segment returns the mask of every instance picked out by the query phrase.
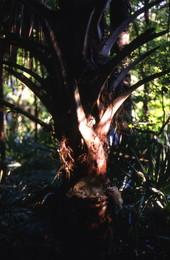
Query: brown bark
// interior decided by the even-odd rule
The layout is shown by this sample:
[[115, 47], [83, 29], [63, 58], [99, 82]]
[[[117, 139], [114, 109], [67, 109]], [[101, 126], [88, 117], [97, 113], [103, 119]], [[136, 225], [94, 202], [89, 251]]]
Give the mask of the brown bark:
[[[107, 158], [106, 153], [104, 149], [104, 144], [105, 136], [101, 135], [99, 130], [97, 133], [94, 128], [95, 123], [89, 122], [88, 121], [85, 114], [81, 101], [79, 91], [77, 86], [75, 90], [75, 100], [77, 107], [77, 115], [79, 130], [82, 136], [87, 147], [87, 160], [89, 165], [88, 174], [105, 175], [107, 171]], [[95, 119], [91, 119], [94, 120], [95, 122]]]

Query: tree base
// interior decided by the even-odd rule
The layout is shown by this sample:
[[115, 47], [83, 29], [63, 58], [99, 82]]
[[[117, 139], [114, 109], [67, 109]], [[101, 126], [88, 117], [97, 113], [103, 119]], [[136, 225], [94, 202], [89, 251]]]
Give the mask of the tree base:
[[112, 199], [112, 214], [110, 210], [110, 197], [108, 191], [105, 186], [102, 182], [98, 177], [84, 177], [71, 188], [67, 194], [66, 198], [66, 202], [64, 208], [64, 212], [63, 216], [65, 217], [64, 223], [65, 223], [64, 231], [65, 229], [64, 241], [64, 245], [67, 248], [64, 257], [71, 257], [75, 259], [85, 259], [102, 260], [111, 259], [113, 256], [114, 247], [113, 230], [114, 215], [113, 213], [115, 205]]

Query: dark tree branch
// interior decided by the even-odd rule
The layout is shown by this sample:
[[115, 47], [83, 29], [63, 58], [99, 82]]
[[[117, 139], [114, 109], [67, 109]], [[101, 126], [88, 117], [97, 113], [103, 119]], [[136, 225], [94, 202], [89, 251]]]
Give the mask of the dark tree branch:
[[169, 124], [170, 120], [170, 115], [168, 118], [162, 126], [159, 131], [156, 135], [159, 136], [163, 131], [167, 124]]
[[46, 53], [49, 55], [50, 51], [49, 47], [43, 43], [38, 40], [36, 40], [36, 41], [29, 38], [29, 39], [25, 37], [21, 37], [19, 33], [20, 32], [10, 32], [6, 30], [1, 30], [1, 34], [3, 37], [1, 36], [0, 40], [1, 39], [7, 39], [11, 41], [10, 43], [18, 43], [19, 47], [23, 47], [27, 49], [27, 47], [28, 45], [30, 49], [32, 48], [39, 51], [41, 50], [43, 54]]
[[[8, 68], [3, 68], [7, 71], [12, 75], [14, 76], [26, 85], [42, 102], [45, 106], [50, 114], [51, 114], [54, 119], [55, 117], [55, 126], [57, 130], [58, 134], [59, 133], [65, 130], [62, 129], [64, 129], [68, 131], [68, 126], [72, 116], [73, 115], [68, 113], [69, 108], [68, 107], [68, 101], [63, 98], [61, 93], [58, 90], [57, 95], [51, 94], [51, 90], [50, 89], [50, 94], [45, 92], [45, 90], [38, 86], [25, 76], [21, 73], [14, 71], [13, 70]], [[49, 82], [48, 84], [53, 84], [53, 82]], [[63, 121], [63, 119], [67, 119], [68, 120]]]
[[[124, 78], [130, 70], [131, 70], [140, 62], [147, 57], [154, 53], [158, 48], [158, 47], [155, 48], [143, 54], [131, 63], [124, 69], [122, 71], [118, 76], [114, 82], [113, 81], [112, 89], [114, 90]], [[101, 92], [100, 90], [99, 96], [100, 96]], [[92, 105], [95, 106], [95, 103]], [[99, 97], [97, 98], [99, 99]]]
[[94, 85], [93, 83], [93, 91], [89, 99], [89, 101], [90, 99], [93, 105], [95, 103], [98, 98], [101, 88], [105, 83], [111, 74], [115, 69], [120, 62], [131, 53], [139, 47], [145, 43], [149, 42], [150, 41], [167, 33], [167, 30], [163, 31], [159, 33], [152, 33], [154, 29], [152, 28], [150, 29], [149, 29], [134, 40], [129, 44], [122, 49], [122, 51], [120, 51], [118, 55], [109, 61], [102, 70], [102, 71], [99, 77], [98, 76]]
[[[53, 24], [55, 20], [56, 23], [57, 17], [57, 12], [52, 12], [44, 2], [39, 0], [33, 1], [35, 0], [27, 1], [29, 0], [24, 0], [24, 4], [29, 7], [32, 12], [38, 17], [44, 33], [48, 46], [50, 50], [50, 58], [49, 62], [47, 59], [48, 64], [46, 65], [49, 72], [50, 72], [49, 69], [54, 71], [49, 75], [54, 75], [53, 82], [53, 92], [55, 97], [54, 97], [59, 103], [61, 99], [63, 100], [67, 100], [69, 104], [68, 103], [68, 107], [71, 103], [71, 101], [70, 94], [68, 84], [69, 86], [69, 77], [64, 57], [58, 42], [58, 39], [56, 38], [56, 34], [53, 28]], [[54, 79], [56, 82], [56, 84], [54, 84]], [[46, 87], [46, 91], [48, 92], [48, 90]]]
[[124, 69], [122, 71], [118, 76], [116, 80], [114, 82], [112, 86], [113, 89], [115, 89], [124, 78], [128, 72], [134, 68], [137, 64], [147, 57], [154, 53], [159, 47], [155, 47], [157, 48], [154, 48], [151, 50], [143, 54], [136, 59], [131, 63]]
[[[51, 10], [52, 10], [50, 6], [49, 8], [49, 4], [48, 6], [43, 0], [22, 0], [22, 2], [26, 4], [32, 5], [32, 8], [34, 8], [40, 11], [42, 15], [47, 16], [49, 16]], [[21, 0], [17, 0], [20, 1], [21, 1]]]
[[103, 83], [113, 71], [118, 64], [126, 57], [135, 50], [144, 44], [150, 41], [167, 33], [168, 31], [166, 30], [159, 33], [154, 33], [152, 32], [156, 29], [153, 28], [150, 28], [145, 32], [132, 41], [131, 43], [127, 45], [111, 60], [108, 63], [105, 67], [102, 74], [101, 73], [101, 78], [99, 81], [101, 80], [101, 83], [99, 84], [103, 85]]
[[32, 121], [40, 125], [46, 129], [46, 131], [52, 132], [53, 130], [52, 125], [48, 124], [44, 122], [38, 118], [31, 114], [19, 107], [15, 105], [10, 103], [11, 102], [6, 101], [1, 98], [0, 99], [0, 103], [1, 103], [5, 106], [11, 109], [11, 110], [21, 114], [25, 116], [31, 120]]
[[155, 79], [170, 73], [170, 69], [166, 69], [168, 70], [165, 70], [161, 72], [153, 74], [139, 81], [131, 87], [129, 91], [132, 93], [132, 91], [136, 90], [136, 89], [142, 85], [147, 83]]
[[170, 73], [170, 69], [163, 71], [149, 76], [139, 81], [126, 91], [119, 95], [106, 110], [97, 126], [99, 133], [100, 131], [102, 135], [106, 135], [108, 132], [110, 128], [111, 123], [114, 116], [117, 111], [124, 102], [131, 94], [131, 93], [144, 84], [145, 84], [149, 82], [166, 74]]
[[[66, 83], [68, 79], [68, 75], [64, 59], [63, 55], [60, 48], [54, 32], [51, 26], [51, 23], [48, 22], [49, 18], [49, 12], [46, 13], [46, 16], [44, 10], [49, 8], [47, 6], [43, 1], [32, 1], [24, 0], [25, 4], [37, 15], [38, 15], [41, 21], [42, 27], [44, 30], [44, 34], [45, 32], [46, 39], [50, 47], [52, 48], [54, 56], [57, 60], [58, 67], [63, 80], [63, 84], [67, 84]], [[43, 12], [39, 11], [42, 10], [43, 10]], [[39, 8], [40, 6], [40, 10]]]
[[[44, 47], [42, 44], [41, 46], [34, 41], [27, 39], [23, 39], [16, 35], [12, 34], [9, 35], [11, 36], [7, 36], [4, 38], [0, 38], [0, 42], [6, 47], [11, 45], [11, 44], [19, 48], [22, 48], [26, 50], [30, 51], [30, 54], [39, 60], [46, 69], [49, 74], [54, 75], [56, 74], [56, 71], [54, 69], [54, 65], [52, 59], [50, 58], [50, 54], [47, 50], [47, 48], [43, 48]], [[42, 46], [42, 48], [40, 47]]]
[[12, 67], [16, 68], [24, 72], [25, 72], [31, 76], [37, 81], [41, 84], [42, 84], [43, 80], [44, 79], [40, 77], [37, 73], [33, 72], [33, 70], [25, 68], [25, 67], [11, 61], [5, 61], [1, 62], [5, 65], [8, 65], [10, 69], [10, 67]]
[[[100, 42], [102, 37], [101, 33], [100, 24], [101, 19], [104, 11], [110, 2], [112, 0], [100, 0], [100, 2], [96, 5], [92, 11], [90, 16], [88, 22], [84, 38], [83, 47], [83, 55], [85, 59], [87, 55], [87, 50], [90, 44], [90, 34], [92, 33], [94, 38], [96, 38], [97, 41]], [[94, 35], [95, 33], [95, 36]]]
[[27, 86], [42, 102], [46, 107], [49, 112], [53, 115], [55, 110], [55, 107], [53, 103], [53, 98], [47, 94], [46, 93], [45, 91], [38, 86], [25, 76], [21, 73], [15, 71], [11, 69], [5, 67], [4, 69], [10, 73], [12, 75], [13, 75]]

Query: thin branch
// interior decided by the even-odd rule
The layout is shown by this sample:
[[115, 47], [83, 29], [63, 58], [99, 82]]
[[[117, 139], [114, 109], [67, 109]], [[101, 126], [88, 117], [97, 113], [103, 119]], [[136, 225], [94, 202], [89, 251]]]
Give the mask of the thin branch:
[[[68, 88], [69, 76], [64, 57], [54, 30], [53, 29], [53, 22], [57, 17], [56, 18], [57, 13], [56, 11], [54, 12], [50, 11], [49, 7], [46, 5], [44, 1], [24, 0], [25, 5], [27, 5], [34, 14], [38, 17], [43, 30], [44, 36], [45, 34], [46, 41], [50, 49], [50, 59], [48, 63], [47, 64], [47, 69], [49, 69], [53, 71], [49, 74], [54, 75], [54, 76], [56, 80], [56, 86], [54, 86], [54, 91], [56, 87], [58, 90], [61, 94], [63, 98], [63, 99], [67, 99], [71, 104], [70, 94]], [[42, 11], [40, 11], [39, 7], [40, 7]]]
[[11, 102], [6, 101], [1, 98], [0, 99], [0, 103], [1, 103], [5, 106], [11, 109], [11, 110], [21, 114], [25, 116], [31, 120], [32, 121], [40, 125], [46, 129], [47, 131], [51, 132], [53, 129], [51, 125], [44, 122], [38, 118], [31, 114], [19, 107], [15, 105], [10, 103]]
[[[159, 131], [160, 132], [156, 132], [151, 130], [143, 130], [135, 127], [134, 129], [139, 132], [149, 134], [153, 134], [154, 135], [154, 139], [153, 137], [152, 140], [149, 142], [148, 147], [154, 142], [155, 142], [155, 137], [157, 137], [162, 134], [163, 131], [165, 127], [170, 121], [170, 115], [164, 124], [163, 124]], [[146, 151], [145, 149], [145, 151], [144, 154]]]
[[[141, 61], [145, 58], [147, 57], [157, 50], [160, 47], [157, 47], [143, 54], [131, 63], [125, 68], [122, 71], [118, 76], [114, 82], [113, 83], [112, 88], [114, 91], [118, 85], [124, 78], [128, 72], [132, 69]], [[97, 104], [99, 100], [99, 98], [102, 92], [105, 85], [103, 85], [98, 95]], [[95, 101], [92, 108], [92, 111], [95, 104]]]
[[[51, 91], [51, 86], [45, 90], [39, 86], [34, 83], [28, 78], [21, 73], [15, 71], [11, 69], [9, 69], [5, 67], [4, 69], [10, 73], [12, 75], [13, 75], [27, 86], [41, 101], [45, 106], [50, 114], [54, 117], [56, 118], [56, 127], [57, 125], [58, 129], [61, 129], [61, 125], [63, 125], [63, 119], [65, 116], [66, 106], [65, 102], [60, 103], [62, 102], [59, 101], [64, 100], [60, 92], [57, 92], [57, 95], [52, 94]], [[53, 82], [49, 82], [49, 84], [53, 84]], [[57, 97], [57, 101], [56, 99]]]
[[132, 128], [138, 132], [149, 134], [158, 135], [158, 133], [154, 131], [150, 130], [147, 129], [147, 130], [140, 129], [136, 127], [134, 127]]
[[[23, 47], [26, 46], [29, 46], [31, 50], [33, 48], [35, 49], [36, 47], [36, 50], [40, 50], [43, 52], [41, 53], [48, 52], [49, 54], [49, 49], [47, 45], [44, 44], [38, 40], [36, 41], [29, 38], [30, 39], [26, 38], [22, 38], [19, 34], [11, 32], [5, 30], [1, 30], [1, 34], [2, 36], [3, 34], [3, 39], [1, 35], [1, 39], [0, 37], [1, 40], [6, 39], [11, 41], [10, 44], [15, 43], [17, 42], [19, 46]], [[28, 47], [25, 47], [26, 48]]]
[[[54, 50], [55, 55], [56, 53], [57, 62], [59, 66], [61, 75], [62, 75], [63, 83], [65, 86], [68, 80], [68, 74], [65, 63], [64, 58], [64, 57], [60, 48], [57, 40], [53, 30], [52, 29], [49, 23], [46, 21], [45, 23], [44, 21], [46, 29], [48, 29], [49, 33], [50, 34], [46, 35], [47, 39], [49, 39], [49, 43]], [[51, 39], [51, 43], [50, 41]]]
[[35, 0], [37, 1], [33, 0], [23, 0], [23, 3], [24, 1], [26, 5], [27, 3], [27, 2], [36, 8], [39, 9], [44, 16], [48, 16], [50, 14], [51, 8], [50, 6], [46, 4], [43, 0]]
[[135, 130], [139, 132], [145, 133], [152, 134], [156, 136], [157, 136], [161, 135], [163, 131], [166, 126], [166, 125], [170, 123], [170, 115], [167, 120], [165, 122], [161, 127], [159, 131], [160, 132], [156, 132], [151, 130], [144, 130], [134, 127]]

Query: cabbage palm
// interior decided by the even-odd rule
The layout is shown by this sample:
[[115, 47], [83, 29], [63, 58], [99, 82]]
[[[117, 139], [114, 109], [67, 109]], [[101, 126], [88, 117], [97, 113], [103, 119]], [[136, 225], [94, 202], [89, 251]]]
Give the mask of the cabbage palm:
[[[170, 68], [142, 79], [127, 89], [124, 88], [124, 80], [129, 71], [146, 58], [154, 53], [158, 48], [151, 49], [132, 60], [121, 72], [119, 68], [125, 59], [141, 46], [156, 38], [168, 33], [168, 29], [157, 33], [153, 28], [149, 28], [123, 48], [117, 47], [117, 40], [120, 34], [141, 14], [145, 12], [150, 8], [164, 1], [158, 0], [150, 3], [141, 8], [124, 20], [112, 31], [106, 23], [110, 0], [93, 1], [79, 0], [59, 0], [57, 9], [52, 9], [42, 0], [1, 0], [0, 19], [0, 31], [1, 63], [5, 72], [15, 77], [26, 85], [43, 103], [52, 117], [52, 124], [48, 125], [15, 105], [10, 103], [4, 98], [0, 99], [1, 103], [23, 114], [41, 125], [53, 134], [59, 143], [59, 153], [62, 164], [57, 177], [62, 173], [68, 177], [68, 184], [65, 188], [68, 192], [66, 202], [73, 197], [95, 199], [97, 215], [100, 221], [95, 224], [103, 229], [105, 223], [109, 231], [107, 235], [112, 239], [112, 233], [109, 228], [109, 218], [106, 213], [107, 199], [109, 195], [117, 205], [121, 207], [122, 201], [119, 191], [115, 186], [110, 186], [107, 179], [109, 147], [108, 139], [113, 121], [117, 112], [122, 105], [138, 87], [170, 72]], [[100, 239], [97, 238], [96, 246], [100, 253]], [[70, 209], [69, 218], [78, 216]], [[29, 58], [30, 64], [24, 63], [22, 58]], [[74, 232], [72, 225], [68, 223], [69, 232]], [[95, 229], [91, 222], [92, 232]], [[73, 204], [76, 209], [78, 204]], [[77, 229], [77, 235], [81, 233]], [[105, 254], [99, 258], [107, 256]], [[87, 211], [83, 212], [88, 215]]]

